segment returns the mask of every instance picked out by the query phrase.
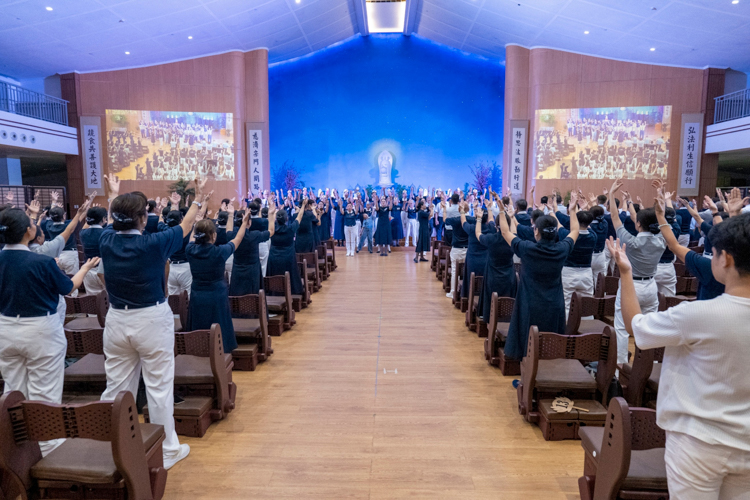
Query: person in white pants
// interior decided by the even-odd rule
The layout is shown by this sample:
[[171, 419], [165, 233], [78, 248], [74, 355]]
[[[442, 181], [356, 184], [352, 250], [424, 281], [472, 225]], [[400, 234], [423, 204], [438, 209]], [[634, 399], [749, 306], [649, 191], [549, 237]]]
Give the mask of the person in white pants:
[[[185, 249], [190, 240], [189, 234], [184, 238], [182, 247], [173, 253], [170, 257], [170, 264], [168, 282], [168, 291], [169, 295], [175, 295], [179, 294], [183, 291], [187, 291], [189, 297], [192, 285], [192, 276], [189, 264], [185, 253]], [[171, 210], [167, 216], [166, 221], [166, 225], [171, 228], [180, 225], [183, 220], [183, 214], [178, 210]], [[192, 225], [190, 230], [192, 232]]]
[[[654, 277], [656, 273], [658, 263], [666, 247], [666, 243], [660, 233], [654, 208], [646, 209], [642, 208], [637, 214], [635, 225], [638, 232], [637, 236], [631, 235], [624, 227], [619, 217], [613, 216], [612, 221], [618, 237], [621, 242], [626, 244], [627, 256], [633, 267], [633, 274], [634, 286], [641, 310], [645, 313], [658, 311], [658, 290]], [[622, 279], [618, 288], [615, 306], [615, 329], [617, 337], [618, 363], [628, 363], [628, 355], [629, 335], [623, 320], [621, 304], [622, 284]], [[622, 185], [622, 180], [618, 179], [614, 183], [610, 192], [610, 210], [613, 214], [617, 214], [614, 194]], [[612, 249], [609, 244], [607, 247], [612, 255]], [[659, 234], [653, 233], [654, 228]]]
[[[41, 253], [29, 251], [29, 243], [36, 238], [37, 228], [31, 219], [20, 209], [8, 208], [0, 212], [0, 243], [6, 244], [0, 255], [0, 372], [5, 384], [4, 392], [21, 391], [26, 399], [60, 404], [62, 400], [65, 360], [67, 345], [63, 329], [63, 323], [57, 311], [61, 296], [66, 295], [80, 286], [86, 273], [99, 263], [98, 259], [89, 260], [70, 280], [59, 268], [54, 259]], [[39, 442], [43, 457], [61, 444], [63, 439]]]
[[[158, 233], [141, 235], [147, 219], [144, 196], [136, 193], [119, 195], [119, 180], [105, 176], [110, 190], [110, 198], [115, 197], [110, 206], [111, 226], [106, 228], [100, 238], [100, 251], [104, 262], [105, 282], [110, 301], [103, 335], [107, 384], [101, 400], [113, 399], [120, 390], [130, 390], [135, 396], [141, 372], [146, 386], [150, 422], [164, 426], [166, 437], [163, 444], [164, 467], [169, 469], [189, 454], [190, 448], [185, 444], [180, 445], [175, 429], [173, 414], [174, 408], [174, 317], [164, 295], [164, 269], [168, 258], [183, 247], [183, 239], [190, 234], [201, 203], [195, 200], [179, 224]], [[200, 196], [206, 181], [196, 181], [196, 199], [206, 202], [208, 197]]]
[[604, 217], [604, 209], [599, 205], [594, 205], [589, 210], [594, 218], [589, 227], [589, 231], [596, 236], [596, 246], [592, 255], [591, 267], [594, 285], [595, 287], [599, 274], [606, 276], [608, 262], [605, 254], [606, 248], [605, 244], [608, 236], [608, 223]]
[[357, 249], [358, 232], [357, 221], [358, 212], [362, 209], [358, 199], [356, 202], [350, 200], [345, 209], [341, 203], [339, 206], [340, 213], [343, 218], [346, 247], [346, 256], [355, 256]]
[[[594, 283], [591, 265], [593, 252], [597, 243], [597, 236], [589, 231], [589, 226], [593, 220], [593, 215], [588, 211], [577, 211], [576, 216], [579, 223], [579, 236], [561, 271], [561, 275], [565, 305], [566, 321], [569, 315], [571, 299], [574, 292], [585, 295], [594, 295]], [[560, 228], [557, 233], [560, 240], [566, 238], [570, 232], [567, 228]], [[565, 215], [560, 213], [561, 218]]]
[[412, 243], [416, 247], [419, 229], [419, 225], [417, 217], [417, 213], [414, 200], [409, 200], [407, 207], [408, 208], [401, 213], [406, 216], [405, 237], [405, 246], [409, 247], [409, 238], [411, 235]]
[[[453, 292], [456, 288], [457, 274], [457, 268], [458, 264], [465, 261], [468, 248], [468, 236], [461, 224], [460, 217], [445, 218], [445, 226], [452, 226], [452, 244], [450, 253], [451, 265], [450, 274], [451, 272], [451, 286], [450, 290], [445, 296], [449, 298], [453, 298]], [[462, 202], [458, 207], [458, 214], [466, 214], [468, 211], [468, 203]]]
[[[675, 259], [674, 253], [668, 248], [666, 248], [657, 266], [657, 271], [654, 279], [657, 285], [658, 292], [665, 296], [675, 296], [676, 290], [677, 278], [674, 265]], [[666, 206], [666, 220], [670, 225], [674, 236], [678, 239], [680, 232], [680, 225], [676, 222], [675, 211], [671, 206]]]
[[750, 359], [750, 345], [745, 334], [750, 316], [750, 215], [738, 214], [715, 226], [710, 234], [715, 254], [710, 266], [714, 278], [725, 287], [725, 293], [712, 299], [682, 303], [663, 312], [645, 313], [641, 310], [632, 278], [633, 270], [626, 254], [622, 249], [613, 248], [612, 252], [620, 269], [622, 294], [622, 312], [625, 324], [641, 349], [665, 348], [656, 407], [656, 424], [666, 432], [666, 448], [664, 457], [670, 498], [685, 500], [750, 499], [750, 379], [747, 375], [747, 366]]

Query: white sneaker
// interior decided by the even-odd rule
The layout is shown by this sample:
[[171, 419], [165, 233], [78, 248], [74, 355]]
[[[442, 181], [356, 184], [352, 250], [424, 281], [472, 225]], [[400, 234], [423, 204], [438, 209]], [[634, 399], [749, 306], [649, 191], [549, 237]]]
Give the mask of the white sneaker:
[[173, 456], [169, 457], [165, 455], [163, 459], [164, 464], [164, 468], [167, 470], [171, 469], [176, 463], [182, 460], [188, 456], [190, 452], [190, 448], [188, 444], [181, 444], [179, 448], [177, 453]]
[[446, 296], [447, 298], [451, 298], [452, 300], [453, 296], [453, 293], [451, 292], [447, 293]]

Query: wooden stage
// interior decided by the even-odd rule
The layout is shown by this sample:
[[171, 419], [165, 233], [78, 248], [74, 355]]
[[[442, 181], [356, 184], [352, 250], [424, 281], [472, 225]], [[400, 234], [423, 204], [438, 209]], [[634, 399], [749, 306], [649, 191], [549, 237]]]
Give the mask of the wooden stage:
[[583, 452], [579, 441], [545, 442], [537, 426], [526, 423], [517, 412], [517, 397], [509, 378], [485, 362], [482, 341], [465, 327], [462, 313], [453, 308], [427, 263], [413, 264], [413, 248], [396, 250], [387, 258], [365, 252], [346, 258], [344, 248], [337, 248], [338, 268], [314, 297], [312, 305], [297, 315], [297, 326], [272, 340], [275, 353], [254, 372], [233, 372], [238, 388], [236, 408], [226, 420], [213, 424], [203, 438], [179, 438], [191, 446], [190, 456], [170, 470], [165, 499], [391, 499], [406, 498], [443, 499], [578, 499], [577, 479], [583, 472]]

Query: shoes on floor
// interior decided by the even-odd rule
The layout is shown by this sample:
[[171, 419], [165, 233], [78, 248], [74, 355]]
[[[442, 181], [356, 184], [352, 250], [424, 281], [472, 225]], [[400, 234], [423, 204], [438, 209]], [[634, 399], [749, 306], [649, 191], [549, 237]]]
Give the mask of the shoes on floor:
[[452, 300], [453, 296], [453, 293], [451, 292], [447, 293], [446, 296], [447, 298], [451, 298]]
[[420, 262], [419, 261], [417, 257], [416, 257], [412, 260], [416, 263]]
[[423, 257], [421, 257], [420, 260], [420, 262], [426, 262], [429, 260]]
[[174, 456], [164, 456], [163, 460], [164, 464], [164, 468], [167, 470], [171, 469], [174, 465], [188, 456], [190, 452], [190, 448], [188, 444], [181, 444], [177, 452]]
[[513, 379], [512, 385], [514, 389], [517, 389], [520, 384], [520, 380], [519, 379], [515, 379], [514, 381]]

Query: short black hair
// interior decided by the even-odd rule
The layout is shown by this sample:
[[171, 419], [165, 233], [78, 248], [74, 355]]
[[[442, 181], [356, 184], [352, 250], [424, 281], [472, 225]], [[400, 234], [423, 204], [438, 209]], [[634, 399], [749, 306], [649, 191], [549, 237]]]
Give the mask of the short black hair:
[[534, 222], [540, 217], [545, 215], [544, 211], [539, 209], [536, 209], [532, 211], [531, 218], [532, 222]]
[[641, 227], [641, 231], [651, 231], [652, 233], [655, 232], [651, 229], [652, 225], [658, 224], [654, 208], [647, 208], [638, 211], [636, 219]]
[[597, 200], [598, 204], [605, 204], [608, 200], [607, 196], [602, 194], [597, 196]]
[[620, 206], [620, 200], [617, 198], [615, 198], [615, 202], [617, 207], [619, 208]]
[[260, 210], [260, 205], [261, 205], [259, 201], [254, 200], [248, 204], [248, 208], [250, 211], [251, 215], [257, 215]]
[[558, 222], [555, 218], [549, 215], [543, 215], [536, 220], [535, 225], [540, 234], [542, 239], [547, 240], [554, 240], [557, 234], [557, 230]]
[[604, 215], [604, 210], [601, 206], [597, 205], [593, 207], [588, 211], [592, 214], [592, 216], [595, 218], [603, 217]]
[[64, 210], [60, 207], [55, 206], [50, 209], [49, 214], [50, 219], [54, 222], [62, 222], [64, 218]]
[[231, 201], [230, 199], [226, 198], [225, 198], [221, 200], [221, 203], [224, 204], [228, 205]]
[[549, 199], [548, 196], [542, 196], [540, 199], [541, 204], [545, 204], [548, 203]]
[[102, 207], [93, 207], [88, 209], [86, 216], [86, 220], [87, 224], [91, 225], [103, 223], [107, 216], [107, 210]]
[[171, 210], [167, 216], [166, 220], [166, 224], [170, 227], [174, 227], [180, 224], [183, 219], [183, 215], [181, 211], [177, 210]]
[[556, 201], [558, 204], [562, 203], [563, 199], [562, 199], [561, 195], [557, 194], [559, 195], [556, 195]]
[[8, 208], [0, 212], [0, 243], [7, 244], [20, 244], [27, 230], [31, 225], [31, 221], [24, 211], [18, 208]]
[[147, 209], [148, 213], [154, 213], [155, 210], [157, 206], [155, 200], [148, 200], [147, 203], [148, 208]]
[[133, 229], [137, 229], [138, 225], [138, 220], [143, 217], [147, 216], [146, 208], [142, 196], [132, 193], [128, 193], [117, 196], [110, 206], [113, 222], [113, 229], [116, 231], [123, 231]]
[[450, 199], [451, 203], [456, 204], [458, 204], [460, 200], [460, 195], [459, 197], [458, 193], [453, 193]]
[[712, 244], [715, 256], [718, 252], [724, 251], [733, 257], [738, 274], [743, 277], [750, 275], [750, 214], [746, 213], [731, 218], [719, 224], [714, 225], [708, 236]]
[[524, 199], [518, 199], [515, 203], [517, 211], [526, 211], [528, 207], [528, 202]]
[[284, 209], [282, 209], [277, 212], [276, 216], [275, 223], [280, 226], [286, 225], [287, 222], [289, 217], [287, 211]]
[[588, 227], [594, 219], [593, 214], [589, 211], [583, 210], [577, 212], [576, 215], [581, 229], [589, 228]]
[[219, 211], [217, 215], [217, 223], [219, 226], [223, 226], [227, 224], [228, 222], [228, 212], [224, 211]]

